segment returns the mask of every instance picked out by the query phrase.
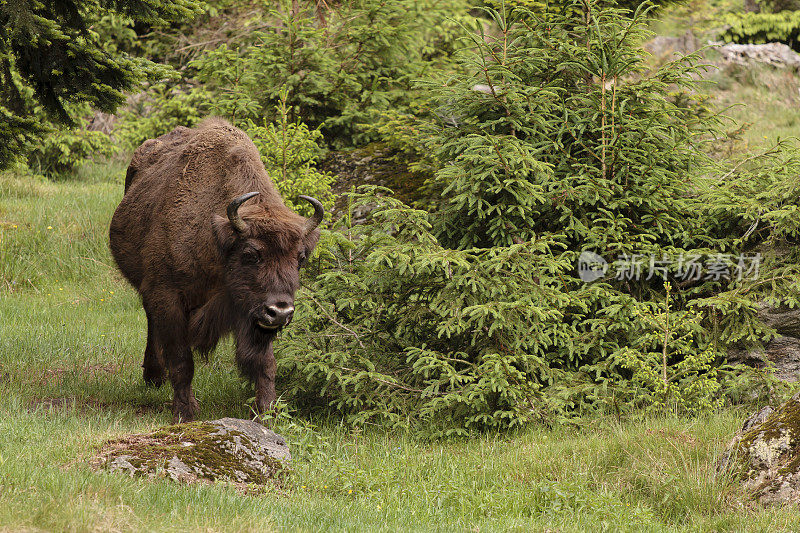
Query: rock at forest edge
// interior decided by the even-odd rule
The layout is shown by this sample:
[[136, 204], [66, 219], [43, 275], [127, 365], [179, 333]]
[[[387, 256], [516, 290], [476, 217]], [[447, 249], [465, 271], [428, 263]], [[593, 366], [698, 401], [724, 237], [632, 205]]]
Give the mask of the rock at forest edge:
[[253, 421], [229, 418], [223, 418], [218, 420], [194, 422], [163, 427], [153, 433], [131, 435], [106, 443], [95, 461], [95, 465], [104, 467], [111, 471], [122, 471], [132, 476], [155, 477], [168, 477], [176, 481], [187, 482], [205, 481], [209, 482], [222, 481], [243, 486], [279, 484], [290, 468], [291, 455], [286, 440], [281, 436]]

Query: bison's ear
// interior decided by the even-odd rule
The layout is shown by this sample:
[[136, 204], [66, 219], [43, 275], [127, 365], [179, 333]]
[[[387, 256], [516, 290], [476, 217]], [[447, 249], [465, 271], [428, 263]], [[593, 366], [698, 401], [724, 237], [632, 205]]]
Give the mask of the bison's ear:
[[307, 256], [310, 257], [316, 246], [320, 237], [320, 233], [319, 229], [315, 229], [304, 236], [304, 248], [305, 246]]
[[236, 233], [228, 219], [218, 215], [213, 215], [212, 222], [213, 233], [220, 250], [223, 254], [227, 254], [235, 242], [236, 237]]

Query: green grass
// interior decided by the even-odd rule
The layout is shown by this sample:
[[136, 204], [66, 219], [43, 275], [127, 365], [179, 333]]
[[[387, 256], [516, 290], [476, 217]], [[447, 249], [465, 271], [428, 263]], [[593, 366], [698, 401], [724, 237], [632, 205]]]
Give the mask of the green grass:
[[[705, 57], [700, 63], [714, 63], [720, 65], [707, 71], [703, 77], [712, 83], [701, 86], [701, 91], [709, 95], [714, 105], [726, 110], [724, 115], [732, 119], [725, 127], [737, 141], [728, 148], [737, 153], [752, 152], [774, 144], [780, 140], [800, 137], [800, 114], [796, 111], [800, 103], [800, 81], [792, 68], [780, 68], [764, 64], [750, 63], [746, 65], [722, 64], [718, 54], [711, 48], [704, 52]], [[686, 0], [666, 6], [656, 12], [657, 17], [650, 23], [650, 29], [657, 35], [677, 37], [691, 30], [697, 38], [700, 46], [704, 46], [710, 41], [719, 41], [720, 21], [726, 13], [743, 11], [742, 0]], [[652, 57], [654, 65], [662, 62], [671, 57]]]
[[[294, 472], [286, 485], [256, 496], [242, 494], [224, 484], [183, 486], [169, 481], [146, 481], [92, 470], [86, 462], [106, 439], [127, 433], [148, 431], [170, 422], [170, 387], [154, 390], [143, 386], [139, 367], [145, 339], [145, 322], [137, 297], [115, 270], [107, 248], [107, 226], [114, 208], [122, 194], [123, 164], [88, 166], [72, 181], [52, 182], [26, 175], [0, 174], [0, 530], [93, 531], [250, 531], [288, 530], [395, 531], [401, 530], [482, 531], [788, 531], [800, 529], [800, 516], [793, 509], [759, 508], [729, 479], [715, 474], [714, 462], [745, 414], [725, 410], [700, 421], [666, 417], [619, 423], [606, 419], [585, 420], [582, 427], [542, 428], [464, 440], [432, 442], [375, 427], [351, 430], [330, 419], [313, 428], [307, 420], [281, 420], [277, 427], [293, 442]], [[202, 405], [199, 417], [247, 416], [246, 402], [253, 392], [235, 373], [231, 346], [228, 342], [207, 362], [199, 364], [194, 386]]]
[[183, 486], [167, 481], [153, 482], [95, 472], [75, 460], [89, 456], [92, 446], [117, 433], [151, 428], [155, 421], [110, 408], [82, 411], [77, 404], [67, 409], [30, 411], [21, 401], [3, 401], [2, 413], [0, 499], [0, 523], [13, 529], [36, 528], [51, 530], [271, 530], [407, 530], [716, 531], [788, 531], [800, 528], [800, 518], [790, 509], [751, 510], [730, 483], [713, 475], [713, 461], [725, 436], [737, 425], [736, 417], [726, 413], [704, 421], [658, 420], [622, 425], [601, 423], [578, 430], [532, 429], [523, 433], [456, 442], [428, 443], [375, 430], [359, 434], [332, 426], [315, 432], [325, 445], [317, 451], [296, 451], [295, 472], [287, 488], [256, 496], [245, 496], [226, 486]]
[[800, 103], [800, 82], [793, 71], [764, 65], [741, 66], [737, 65], [730, 65], [710, 72], [709, 79], [715, 83], [705, 88], [714, 93], [714, 104], [726, 109], [724, 114], [734, 120], [725, 128], [731, 132], [745, 127], [735, 135], [739, 141], [735, 147], [737, 151], [752, 152], [764, 147], [773, 145], [780, 140], [792, 138], [800, 138], [800, 115], [795, 111]]

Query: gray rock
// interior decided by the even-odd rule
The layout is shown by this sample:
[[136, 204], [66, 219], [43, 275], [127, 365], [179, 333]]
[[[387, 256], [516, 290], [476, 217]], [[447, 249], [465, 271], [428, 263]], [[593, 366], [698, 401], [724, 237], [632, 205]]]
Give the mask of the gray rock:
[[677, 37], [659, 36], [644, 44], [645, 50], [657, 57], [662, 57], [677, 53], [685, 55], [694, 52], [701, 47], [698, 40], [690, 28], [685, 34]]
[[763, 348], [759, 347], [733, 347], [728, 350], [728, 361], [735, 364], [741, 363], [753, 366], [761, 366], [771, 362], [775, 367], [775, 376], [786, 381], [797, 381], [800, 377], [800, 309], [792, 309], [785, 307], [772, 307], [764, 306], [758, 313], [758, 317], [769, 327], [777, 330], [778, 336], [764, 344]]
[[211, 481], [225, 481], [238, 485], [263, 485], [278, 482], [289, 472], [291, 457], [286, 440], [281, 436], [253, 421], [227, 418], [217, 420], [188, 423], [164, 427], [150, 434], [132, 435], [106, 443], [95, 463], [112, 471], [120, 471], [132, 476], [167, 477], [180, 482]]
[[192, 481], [194, 476], [191, 468], [176, 456], [174, 456], [168, 460], [165, 471], [168, 476], [175, 481]]
[[758, 313], [758, 317], [768, 326], [777, 330], [780, 334], [788, 336], [800, 338], [800, 309], [796, 308], [764, 306]]
[[742, 433], [747, 432], [755, 427], [764, 423], [775, 411], [771, 406], [766, 406], [756, 413], [747, 419], [745, 421], [740, 431]]
[[748, 419], [740, 431], [736, 434], [717, 464], [718, 471], [732, 474], [742, 482], [745, 489], [753, 493], [754, 497], [764, 504], [800, 503], [800, 394], [792, 398], [776, 410], [766, 407]]
[[136, 472], [136, 468], [130, 461], [135, 459], [134, 457], [127, 455], [122, 455], [110, 459], [108, 464], [108, 468], [113, 471], [121, 471], [126, 472], [132, 475]]
[[773, 364], [775, 368], [775, 377], [787, 381], [793, 382], [800, 379], [800, 339], [786, 336], [779, 336], [765, 343], [763, 348], [753, 347], [744, 348], [740, 347], [733, 347], [728, 350], [728, 361], [734, 364], [741, 363], [746, 365], [759, 367], [769, 363]]
[[800, 69], [800, 56], [785, 44], [781, 43], [751, 44], [732, 44], [712, 43], [724, 62], [740, 64], [759, 63], [765, 63], [779, 67], [786, 67], [796, 69]]

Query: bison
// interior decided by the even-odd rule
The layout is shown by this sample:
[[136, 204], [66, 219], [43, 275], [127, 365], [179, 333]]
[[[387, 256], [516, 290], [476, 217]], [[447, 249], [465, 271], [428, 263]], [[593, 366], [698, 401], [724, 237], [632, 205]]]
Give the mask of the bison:
[[191, 387], [194, 372], [193, 349], [208, 355], [224, 335], [232, 332], [236, 341], [236, 360], [241, 373], [255, 383], [257, 412], [267, 411], [276, 399], [275, 386], [276, 365], [272, 344], [279, 330], [290, 323], [294, 309], [294, 295], [299, 285], [299, 271], [315, 248], [324, 211], [320, 201], [307, 196], [299, 196], [313, 205], [314, 213], [308, 220], [286, 207], [265, 169], [255, 146], [245, 133], [221, 119], [208, 119], [192, 130], [181, 126], [158, 138], [147, 140], [135, 151], [127, 171], [124, 196], [114, 214], [110, 226], [110, 250], [121, 272], [140, 294], [147, 321], [147, 337], [142, 374], [146, 383], [159, 387], [167, 375], [173, 388], [173, 415], [176, 420], [191, 421], [199, 407]]

